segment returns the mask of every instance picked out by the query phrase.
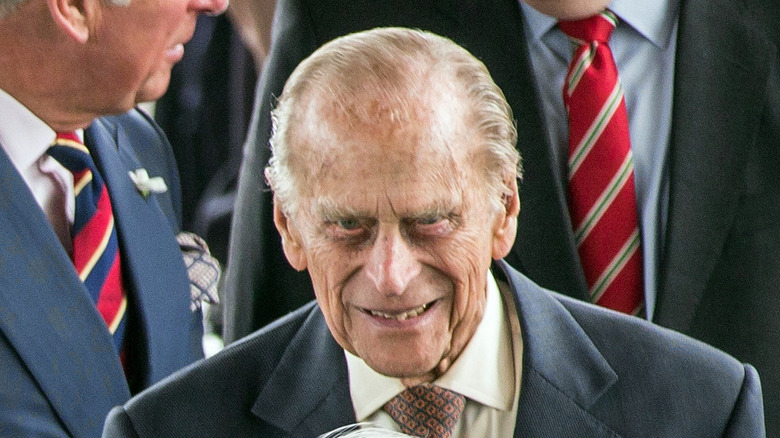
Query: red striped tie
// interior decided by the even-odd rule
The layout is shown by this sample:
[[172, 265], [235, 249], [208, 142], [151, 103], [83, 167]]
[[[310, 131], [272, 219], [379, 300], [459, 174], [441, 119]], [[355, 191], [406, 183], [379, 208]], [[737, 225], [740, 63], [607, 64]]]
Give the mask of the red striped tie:
[[605, 11], [598, 15], [577, 21], [559, 22], [559, 27], [577, 46], [564, 84], [563, 97], [569, 116], [569, 208], [576, 241], [592, 301], [608, 308], [635, 315], [642, 310], [643, 292], [642, 259], [637, 215], [633, 165], [624, 95], [608, 42], [611, 34], [617, 24], [617, 17], [610, 11]]
[[73, 242], [73, 252], [72, 257], [76, 271], [90, 293], [93, 301], [112, 335], [115, 345], [124, 365], [123, 342], [126, 329], [126, 312], [127, 300], [122, 285], [122, 277], [118, 241], [111, 204], [106, 187], [87, 149], [74, 132], [58, 133], [54, 144], [48, 149], [48, 153], [72, 173], [74, 178], [75, 212], [74, 222], [71, 231]]

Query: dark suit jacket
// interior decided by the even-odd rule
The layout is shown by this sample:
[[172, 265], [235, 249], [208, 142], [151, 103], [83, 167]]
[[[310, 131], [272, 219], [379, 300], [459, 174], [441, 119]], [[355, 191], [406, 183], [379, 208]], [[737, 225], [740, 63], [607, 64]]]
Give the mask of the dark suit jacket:
[[[522, 377], [515, 437], [626, 437], [643, 436], [666, 437], [764, 437], [760, 382], [754, 369], [700, 342], [641, 320], [546, 292], [520, 274], [501, 263], [515, 296], [524, 343]], [[103, 437], [314, 437], [342, 425], [355, 422], [344, 352], [331, 336], [318, 307], [312, 303], [211, 358], [183, 371], [110, 412]]]
[[[754, 14], [762, 15], [763, 23], [780, 22], [780, 17], [765, 17], [778, 7], [763, 10], [761, 0], [681, 0], [675, 75], [671, 142], [668, 155], [670, 192], [666, 241], [659, 262], [658, 296], [654, 322], [701, 339], [755, 365], [761, 374], [768, 412], [780, 412], [780, 240], [780, 71], [776, 44], [751, 21]], [[271, 216], [271, 194], [264, 188], [262, 168], [268, 159], [269, 110], [294, 66], [321, 44], [337, 36], [372, 27], [394, 25], [422, 28], [450, 37], [483, 61], [505, 94], [516, 116], [525, 171], [520, 191], [521, 206], [516, 243], [506, 260], [540, 285], [579, 299], [587, 299], [585, 279], [579, 264], [566, 206], [565, 176], [548, 143], [537, 99], [517, 0], [350, 1], [336, 0], [283, 0], [278, 3], [273, 46], [257, 91], [255, 120], [247, 144], [234, 217], [224, 295], [226, 340], [233, 341], [313, 297], [307, 273], [295, 273], [286, 263]], [[768, 418], [771, 437], [780, 434], [780, 414]]]
[[[125, 115], [98, 119], [85, 132], [85, 141], [106, 183], [112, 202], [122, 258], [122, 269], [129, 300], [128, 345], [130, 388], [126, 380], [110, 336], [65, 250], [26, 185], [4, 152], [0, 151], [0, 316], [0, 436], [60, 436], [93, 437], [100, 435], [105, 416], [112, 407], [125, 402], [131, 395], [203, 356], [201, 344], [202, 330], [200, 312], [190, 312], [189, 280], [174, 234], [180, 225], [179, 182], [170, 147], [161, 132], [148, 117], [136, 111]], [[142, 199], [128, 175], [128, 171], [144, 167], [151, 176], [163, 176], [169, 188], [168, 192]]]

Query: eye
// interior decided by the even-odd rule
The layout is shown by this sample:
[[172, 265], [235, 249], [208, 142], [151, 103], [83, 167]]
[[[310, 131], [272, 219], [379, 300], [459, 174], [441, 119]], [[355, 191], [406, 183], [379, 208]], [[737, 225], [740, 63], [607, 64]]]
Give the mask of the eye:
[[417, 224], [423, 226], [433, 225], [440, 221], [445, 219], [439, 216], [429, 216], [431, 217], [426, 217], [418, 218], [416, 221]]
[[420, 237], [442, 237], [447, 235], [455, 228], [455, 224], [451, 217], [443, 215], [435, 214], [437, 215], [423, 216], [414, 219], [409, 222], [408, 227], [410, 234]]
[[350, 230], [348, 231], [355, 230], [360, 228], [361, 224], [359, 220], [354, 218], [350, 218], [346, 219], [343, 219], [335, 221], [335, 225], [345, 230]]
[[357, 217], [344, 217], [342, 218], [336, 218], [326, 221], [325, 226], [325, 231], [329, 238], [335, 241], [339, 241], [352, 244], [362, 242], [369, 238], [371, 234], [373, 225], [373, 221], [369, 219], [365, 219]]

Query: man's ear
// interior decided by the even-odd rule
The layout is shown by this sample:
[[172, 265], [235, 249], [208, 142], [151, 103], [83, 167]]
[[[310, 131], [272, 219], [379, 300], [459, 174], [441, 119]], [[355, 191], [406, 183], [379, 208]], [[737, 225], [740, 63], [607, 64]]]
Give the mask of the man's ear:
[[51, 15], [55, 23], [64, 33], [82, 44], [86, 42], [90, 36], [91, 20], [95, 20], [97, 10], [100, 6], [100, 0], [46, 0]]
[[274, 200], [274, 223], [282, 238], [282, 244], [284, 252], [288, 261], [294, 269], [301, 271], [305, 270], [307, 266], [306, 254], [301, 243], [300, 235], [293, 221], [292, 222], [283, 211], [275, 197]]
[[517, 220], [520, 209], [520, 203], [517, 183], [517, 179], [513, 177], [506, 182], [502, 196], [502, 202], [503, 208], [497, 216], [493, 232], [492, 255], [493, 259], [497, 260], [505, 257], [511, 249], [515, 240], [517, 231]]

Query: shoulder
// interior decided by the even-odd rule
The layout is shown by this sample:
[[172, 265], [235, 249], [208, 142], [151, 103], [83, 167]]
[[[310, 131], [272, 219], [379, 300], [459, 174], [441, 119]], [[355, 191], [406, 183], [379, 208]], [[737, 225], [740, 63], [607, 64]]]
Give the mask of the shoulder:
[[146, 140], [161, 141], [167, 142], [164, 132], [162, 130], [149, 114], [139, 108], [134, 108], [127, 112], [117, 115], [103, 116], [96, 119], [95, 123], [114, 133], [121, 129], [125, 131], [130, 137], [135, 137], [142, 138]]
[[[741, 379], [744, 374], [744, 366], [731, 356], [707, 344], [675, 331], [664, 328], [640, 318], [625, 315], [595, 306], [553, 292], [551, 293], [579, 324], [597, 348], [604, 354], [616, 358], [610, 362], [619, 368], [622, 362], [630, 364], [633, 360], [641, 361], [644, 370], [659, 366], [659, 372], [670, 375], [676, 373], [693, 372], [700, 375], [720, 375], [734, 379]], [[636, 355], [626, 354], [636, 350]]]
[[605, 359], [624, 383], [630, 381], [636, 383], [649, 382], [657, 388], [668, 384], [673, 393], [680, 390], [701, 391], [700, 383], [717, 380], [723, 384], [720, 389], [731, 386], [728, 391], [736, 396], [745, 374], [745, 366], [728, 354], [707, 344], [673, 330], [661, 327], [644, 319], [616, 312], [551, 291], [544, 291], [560, 306], [560, 310], [582, 330], [583, 339], [592, 344]]
[[[661, 327], [644, 319], [616, 312], [542, 288], [510, 267], [504, 264], [507, 276], [516, 294], [524, 325], [532, 334], [544, 335], [541, 331], [559, 337], [576, 337], [593, 344], [599, 352], [610, 360], [610, 365], [640, 361], [645, 368], [657, 365], [667, 365], [663, 373], [672, 374], [677, 366], [686, 363], [696, 363], [713, 370], [737, 376], [744, 374], [743, 365], [727, 354], [711, 346], [675, 331]], [[566, 330], [551, 331], [561, 327]]]
[[[719, 435], [735, 417], [750, 425], [761, 424], [761, 388], [754, 369], [717, 349], [677, 332], [660, 327], [645, 320], [611, 311], [543, 289], [510, 268], [506, 268], [507, 277], [514, 290], [523, 333], [524, 351], [523, 374], [541, 376], [544, 387], [553, 387], [612, 429], [630, 435], [643, 430], [697, 431], [696, 436]], [[629, 417], [634, 418], [629, 425], [623, 420]]]
[[763, 426], [763, 407], [760, 380], [754, 367], [744, 364], [722, 351], [678, 332], [660, 327], [645, 320], [599, 308], [556, 294], [555, 298], [567, 309], [611, 367], [617, 377], [615, 384], [608, 389], [591, 408], [591, 412], [618, 430], [629, 427], [618, 418], [629, 416], [635, 417], [634, 430], [657, 430], [696, 431], [696, 436], [710, 436], [737, 427], [736, 436], [760, 436], [759, 426]]
[[[139, 436], [191, 436], [190, 432], [198, 436], [231, 436], [226, 431], [231, 427], [248, 429], [255, 420], [250, 411], [267, 381], [275, 371], [286, 349], [308, 318], [316, 314], [313, 302], [227, 347], [215, 356], [199, 361], [152, 386], [129, 401], [121, 410], [117, 409], [113, 415], [118, 423], [130, 420]], [[202, 425], [202, 419], [218, 418], [221, 420]], [[176, 416], [170, 415], [175, 410]]]
[[143, 164], [159, 171], [164, 171], [168, 174], [178, 171], [176, 167], [172, 148], [165, 134], [160, 127], [149, 114], [139, 108], [135, 108], [125, 113], [97, 118], [90, 128], [107, 134], [117, 142], [121, 154], [130, 152], [122, 149], [126, 145], [130, 146], [132, 156]]
[[[301, 328], [306, 318], [310, 316], [316, 307], [313, 302], [274, 322], [254, 333], [228, 346], [216, 355], [200, 361], [162, 381], [137, 397], [136, 403], [164, 398], [166, 393], [173, 391], [192, 391], [199, 398], [207, 398], [221, 385], [231, 385], [231, 391], [239, 390], [237, 383], [248, 378], [261, 379], [269, 374], [275, 368], [286, 348]], [[193, 384], [198, 385], [203, 392], [194, 389]]]

